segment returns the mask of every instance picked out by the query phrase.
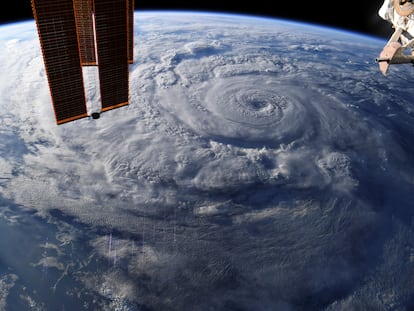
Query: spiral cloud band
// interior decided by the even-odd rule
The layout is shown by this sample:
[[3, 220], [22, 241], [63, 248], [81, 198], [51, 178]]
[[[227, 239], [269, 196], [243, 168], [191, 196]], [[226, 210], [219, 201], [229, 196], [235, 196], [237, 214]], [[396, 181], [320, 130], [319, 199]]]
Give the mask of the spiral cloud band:
[[[1, 240], [0, 269], [0, 310], [14, 297], [29, 309], [28, 302], [39, 311], [48, 304], [59, 311], [63, 304], [77, 310], [87, 307], [98, 310], [319, 310], [411, 309], [414, 294], [413, 161], [414, 121], [410, 81], [383, 78], [367, 59], [382, 47], [382, 42], [351, 34], [281, 21], [227, 15], [147, 12], [137, 14], [135, 61], [130, 70], [131, 105], [103, 114], [99, 120], [82, 119], [56, 128], [34, 23], [13, 26], [0, 33], [0, 80], [0, 173], [0, 231], [10, 238]], [[87, 100], [91, 107], [99, 106], [98, 92], [92, 92]], [[23, 245], [24, 256], [11, 256], [16, 245]], [[413, 75], [402, 70], [399, 78]]]
[[[321, 139], [332, 135], [339, 123], [345, 125], [349, 116], [337, 114], [340, 105], [333, 110], [333, 106], [337, 105], [337, 101], [311, 88], [311, 86], [298, 85], [298, 77], [293, 76], [289, 78], [283, 77], [277, 74], [259, 74], [251, 72], [240, 75], [228, 75], [224, 77], [212, 77], [206, 82], [186, 87], [175, 85], [160, 92], [159, 103], [197, 133], [206, 137], [211, 137], [224, 143], [228, 142], [245, 145], [254, 144], [251, 146], [277, 146], [283, 144], [287, 145], [293, 142], [306, 140], [310, 143], [309, 139]], [[226, 66], [222, 66], [221, 72], [226, 71]], [[232, 73], [230, 65], [227, 72]], [[314, 137], [317, 132], [320, 137]]]

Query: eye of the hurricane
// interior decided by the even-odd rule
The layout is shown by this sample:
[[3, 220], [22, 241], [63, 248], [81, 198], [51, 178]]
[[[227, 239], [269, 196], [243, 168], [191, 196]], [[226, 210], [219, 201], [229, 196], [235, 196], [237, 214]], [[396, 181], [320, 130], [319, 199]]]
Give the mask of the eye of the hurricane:
[[255, 109], [258, 110], [262, 110], [264, 108], [268, 106], [266, 102], [259, 100], [251, 99], [249, 102], [250, 106]]
[[[209, 89], [206, 89], [206, 98], [203, 104], [211, 113], [211, 116], [229, 121], [236, 124], [231, 125], [227, 123], [226, 127], [233, 126], [237, 124], [241, 125], [252, 130], [262, 128], [273, 127], [282, 121], [285, 113], [291, 104], [285, 96], [279, 94], [280, 88], [275, 79], [271, 77], [262, 78], [254, 75], [235, 76], [224, 78], [214, 79], [214, 82]], [[247, 139], [251, 135], [247, 135]]]
[[251, 98], [247, 98], [248, 101], [247, 102], [248, 106], [252, 107], [254, 110], [268, 112], [272, 112], [274, 108], [274, 106], [270, 103], [268, 101], [259, 99]]
[[283, 109], [286, 109], [288, 105], [287, 100], [283, 96], [272, 94], [272, 92], [252, 90], [241, 94], [236, 94], [238, 95], [232, 104], [239, 110], [240, 114], [234, 116], [238, 119], [234, 120], [230, 115], [228, 119], [238, 122], [248, 124], [252, 126], [267, 126], [266, 118], [272, 123], [279, 121], [283, 116]]

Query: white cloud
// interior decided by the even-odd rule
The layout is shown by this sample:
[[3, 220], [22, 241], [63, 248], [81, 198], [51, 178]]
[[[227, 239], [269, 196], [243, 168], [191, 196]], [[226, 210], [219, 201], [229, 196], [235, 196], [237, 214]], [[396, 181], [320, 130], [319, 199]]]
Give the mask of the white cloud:
[[[404, 296], [391, 296], [392, 290], [380, 281], [387, 278], [386, 268], [400, 276], [397, 260], [404, 257], [403, 271], [410, 272], [413, 255], [405, 256], [401, 247], [412, 232], [410, 224], [402, 238], [393, 238], [382, 219], [411, 217], [412, 177], [413, 169], [410, 127], [413, 121], [409, 104], [399, 97], [399, 82], [388, 81], [386, 93], [365, 59], [380, 46], [377, 41], [368, 41], [361, 52], [349, 52], [356, 37], [309, 28], [296, 25], [246, 18], [148, 13], [137, 15], [136, 64], [131, 66], [131, 101], [129, 106], [106, 113], [98, 120], [85, 119], [60, 126], [55, 125], [42, 61], [33, 23], [20, 25], [2, 39], [0, 62], [11, 75], [0, 74], [0, 196], [34, 209], [42, 216], [57, 210], [98, 231], [103, 228], [109, 233], [96, 235], [89, 243], [98, 259], [119, 263], [98, 277], [83, 271], [79, 277], [86, 287], [122, 306], [131, 301], [157, 307], [182, 308], [187, 305], [212, 306], [216, 308], [252, 306], [258, 311], [273, 303], [289, 310], [292, 305], [301, 305], [305, 296], [325, 299], [325, 307], [332, 303], [351, 306], [358, 292], [370, 296], [377, 288], [388, 306]], [[62, 253], [33, 262], [63, 270]], [[389, 253], [394, 240], [398, 251], [392, 265], [384, 256]], [[58, 237], [63, 245], [76, 243], [76, 238], [70, 233]], [[404, 279], [396, 287], [413, 294], [412, 284]], [[361, 67], [346, 69], [341, 52]], [[92, 104], [96, 104], [97, 94], [92, 92]], [[6, 295], [13, 282], [6, 282]], [[316, 51], [319, 57], [305, 57]], [[396, 197], [399, 209], [393, 208]], [[19, 38], [22, 28], [26, 37]]]

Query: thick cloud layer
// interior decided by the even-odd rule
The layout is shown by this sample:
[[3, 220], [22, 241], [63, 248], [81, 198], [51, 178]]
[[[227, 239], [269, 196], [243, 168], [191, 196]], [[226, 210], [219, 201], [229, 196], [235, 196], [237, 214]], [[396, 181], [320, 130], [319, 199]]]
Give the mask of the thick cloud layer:
[[[413, 218], [414, 150], [414, 110], [409, 90], [411, 70], [392, 67], [390, 79], [382, 77], [372, 61], [383, 43], [370, 38], [305, 25], [240, 16], [167, 13], [136, 14], [135, 64], [131, 66], [131, 101], [130, 106], [103, 114], [100, 120], [82, 120], [57, 127], [54, 122], [44, 69], [33, 23], [10, 26], [1, 39], [1, 63], [4, 69], [0, 86], [0, 203], [30, 209], [56, 226], [56, 236], [36, 245], [40, 250], [31, 258], [33, 269], [57, 271], [52, 283], [56, 295], [65, 296], [67, 283], [74, 287], [71, 292], [90, 296], [90, 307], [131, 310], [305, 310], [408, 307], [413, 303], [414, 287], [409, 276], [414, 272]], [[85, 72], [90, 108], [99, 107], [99, 97], [93, 82], [96, 72], [89, 68]], [[11, 272], [0, 274], [0, 283], [6, 294], [21, 277]], [[11, 224], [13, 212], [9, 210], [4, 217]], [[48, 308], [39, 295], [37, 307]], [[7, 297], [0, 296], [0, 303], [5, 304]]]

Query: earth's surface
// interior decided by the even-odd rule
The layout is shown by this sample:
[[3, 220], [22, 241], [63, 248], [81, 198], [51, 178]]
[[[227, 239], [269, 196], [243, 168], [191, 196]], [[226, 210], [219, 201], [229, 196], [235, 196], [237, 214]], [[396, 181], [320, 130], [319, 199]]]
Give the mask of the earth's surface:
[[[130, 73], [131, 105], [103, 114], [99, 120], [84, 119], [56, 127], [34, 21], [1, 26], [0, 43], [0, 310], [409, 310], [414, 308], [414, 96], [413, 88], [414, 70], [408, 66], [392, 67], [388, 77], [382, 77], [374, 60], [386, 41], [336, 30], [278, 20], [228, 15], [169, 12], [135, 13], [135, 60]], [[91, 111], [99, 106], [94, 69], [84, 69]]]

